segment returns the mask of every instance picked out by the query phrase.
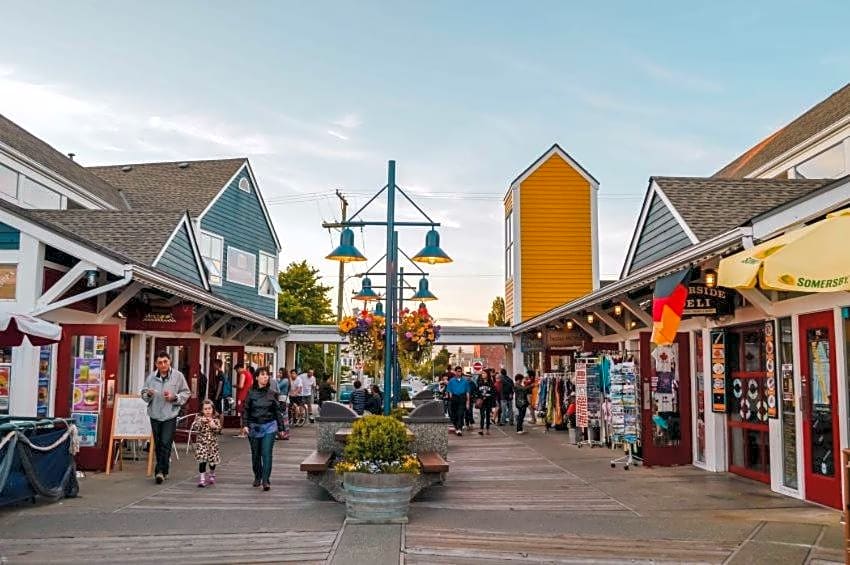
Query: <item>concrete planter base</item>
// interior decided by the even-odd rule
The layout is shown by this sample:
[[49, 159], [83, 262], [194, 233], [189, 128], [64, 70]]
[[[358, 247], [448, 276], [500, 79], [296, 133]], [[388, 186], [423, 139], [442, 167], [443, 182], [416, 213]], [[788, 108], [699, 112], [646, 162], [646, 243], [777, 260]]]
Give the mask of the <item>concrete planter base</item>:
[[408, 474], [387, 474], [345, 473], [343, 483], [346, 499], [346, 508], [347, 522], [355, 524], [394, 524], [407, 523], [407, 517], [412, 487], [412, 477]]

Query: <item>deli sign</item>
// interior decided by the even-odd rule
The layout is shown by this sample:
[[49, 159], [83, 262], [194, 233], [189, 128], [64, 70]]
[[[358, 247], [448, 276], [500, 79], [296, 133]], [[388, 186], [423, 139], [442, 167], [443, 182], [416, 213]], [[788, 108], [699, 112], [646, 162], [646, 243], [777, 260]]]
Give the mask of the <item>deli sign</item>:
[[193, 304], [182, 304], [167, 308], [139, 308], [128, 312], [126, 326], [128, 330], [163, 331], [192, 332], [193, 323]]
[[692, 283], [688, 287], [689, 291], [687, 300], [683, 314], [683, 316], [707, 316], [712, 317], [734, 313], [734, 293], [730, 289], [718, 287], [710, 288], [703, 284]]

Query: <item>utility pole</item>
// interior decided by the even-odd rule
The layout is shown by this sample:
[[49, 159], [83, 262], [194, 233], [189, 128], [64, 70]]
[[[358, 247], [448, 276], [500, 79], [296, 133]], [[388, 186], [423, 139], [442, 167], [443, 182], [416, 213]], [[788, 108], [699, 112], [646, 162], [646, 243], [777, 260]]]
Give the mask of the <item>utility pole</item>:
[[[343, 311], [345, 266], [345, 262], [340, 261], [339, 264], [337, 301], [337, 323], [341, 322]], [[339, 391], [341, 373], [340, 358], [340, 354], [341, 344], [337, 343], [335, 348], [334, 367], [333, 366], [334, 388]], [[341, 207], [341, 220], [344, 224], [347, 218], [347, 212], [348, 202], [342, 193], [336, 189], [336, 195], [340, 201]]]

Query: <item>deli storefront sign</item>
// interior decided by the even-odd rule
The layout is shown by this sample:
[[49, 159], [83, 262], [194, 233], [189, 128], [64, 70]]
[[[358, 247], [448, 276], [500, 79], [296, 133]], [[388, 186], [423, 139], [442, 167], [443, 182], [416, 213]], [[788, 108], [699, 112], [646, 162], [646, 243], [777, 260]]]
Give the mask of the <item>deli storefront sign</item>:
[[703, 284], [699, 284], [691, 283], [688, 288], [688, 296], [683, 314], [683, 316], [707, 316], [711, 317], [730, 314], [734, 314], [734, 292], [730, 289], [718, 287], [710, 288]]
[[190, 303], [167, 308], [154, 308], [138, 309], [128, 313], [126, 324], [127, 330], [160, 331], [192, 332], [194, 307]]

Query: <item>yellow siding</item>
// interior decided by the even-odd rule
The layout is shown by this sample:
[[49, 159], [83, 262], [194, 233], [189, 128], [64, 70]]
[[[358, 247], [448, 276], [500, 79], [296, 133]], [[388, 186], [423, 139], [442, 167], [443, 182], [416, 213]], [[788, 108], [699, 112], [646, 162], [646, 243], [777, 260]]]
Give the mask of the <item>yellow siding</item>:
[[592, 250], [591, 186], [589, 182], [558, 155], [553, 155], [521, 183], [519, 190], [520, 235], [521, 319], [525, 320], [593, 291]]
[[505, 314], [506, 320], [509, 324], [513, 324], [514, 306], [514, 299], [513, 295], [514, 289], [514, 284], [513, 280], [505, 282]]

